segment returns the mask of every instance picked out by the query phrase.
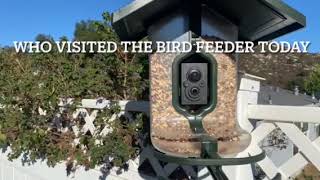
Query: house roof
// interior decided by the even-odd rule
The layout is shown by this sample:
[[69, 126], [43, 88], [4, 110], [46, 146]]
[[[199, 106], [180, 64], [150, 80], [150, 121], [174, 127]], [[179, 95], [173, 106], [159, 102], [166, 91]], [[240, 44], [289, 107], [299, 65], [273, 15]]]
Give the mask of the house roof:
[[273, 105], [280, 105], [299, 106], [303, 106], [320, 103], [317, 99], [314, 99], [310, 96], [299, 93], [298, 95], [295, 95], [293, 91], [282, 89], [278, 87], [268, 86], [261, 86], [260, 93], [259, 91], [258, 98], [258, 104], [270, 104], [268, 99], [271, 99]]
[[[306, 23], [306, 19], [304, 15], [300, 13], [286, 4], [281, 0], [201, 0], [196, 2], [198, 2], [217, 12], [228, 19], [239, 27], [239, 40], [248, 40], [253, 41], [270, 40], [299, 29], [305, 27]], [[182, 0], [134, 0], [133, 2], [113, 14], [113, 26], [121, 40], [139, 40], [148, 35], [147, 32], [149, 27], [154, 21], [166, 16], [177, 9], [181, 8], [182, 4], [188, 3], [190, 1]]]

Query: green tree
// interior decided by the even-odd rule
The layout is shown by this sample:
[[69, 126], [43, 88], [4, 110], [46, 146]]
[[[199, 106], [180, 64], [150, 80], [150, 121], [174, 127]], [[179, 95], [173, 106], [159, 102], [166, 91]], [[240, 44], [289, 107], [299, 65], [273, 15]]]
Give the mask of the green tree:
[[113, 41], [117, 43], [119, 48], [117, 52], [113, 54], [87, 54], [86, 57], [89, 57], [89, 63], [93, 60], [96, 62], [102, 62], [107, 65], [106, 70], [109, 77], [114, 77], [112, 81], [113, 85], [112, 87], [117, 93], [118, 99], [129, 99], [133, 100], [138, 98], [136, 97], [142, 98], [140, 95], [144, 94], [144, 99], [147, 98], [146, 94], [148, 86], [148, 59], [146, 54], [136, 54], [124, 53], [121, 48], [119, 39], [111, 25], [111, 15], [107, 12], [103, 14], [103, 21], [82, 21], [76, 25], [75, 36], [75, 40], [84, 41]]
[[310, 74], [308, 78], [306, 79], [304, 84], [306, 89], [309, 94], [320, 92], [320, 65], [316, 65], [318, 66], [315, 66], [313, 70]]
[[43, 34], [38, 34], [35, 38], [36, 41], [44, 42], [45, 41], [54, 42], [54, 38], [52, 36]]

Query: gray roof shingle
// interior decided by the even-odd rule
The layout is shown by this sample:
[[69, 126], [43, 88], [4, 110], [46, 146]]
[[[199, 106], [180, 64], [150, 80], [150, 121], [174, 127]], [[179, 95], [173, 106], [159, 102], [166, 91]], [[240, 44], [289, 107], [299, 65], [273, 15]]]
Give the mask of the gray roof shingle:
[[293, 91], [286, 90], [278, 87], [268, 86], [261, 86], [260, 93], [259, 91], [258, 98], [258, 104], [269, 104], [270, 98], [272, 103], [272, 104], [277, 105], [299, 106], [303, 106], [320, 103], [317, 99], [312, 99], [312, 97], [304, 94], [295, 95]]

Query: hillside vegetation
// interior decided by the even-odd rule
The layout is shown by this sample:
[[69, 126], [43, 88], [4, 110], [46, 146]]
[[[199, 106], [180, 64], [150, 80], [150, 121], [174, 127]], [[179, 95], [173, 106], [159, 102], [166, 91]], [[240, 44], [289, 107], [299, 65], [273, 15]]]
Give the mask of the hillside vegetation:
[[[262, 83], [270, 85], [277, 86], [286, 89], [293, 90], [294, 86], [298, 86], [303, 91], [308, 91], [308, 93], [312, 93], [306, 89], [304, 80], [307, 80], [311, 72], [315, 70], [316, 66], [320, 64], [320, 54], [313, 54], [309, 53], [299, 54], [294, 53], [286, 54], [276, 53], [278, 54], [268, 53], [263, 54], [257, 53], [252, 54], [241, 54], [239, 57], [239, 70], [244, 71], [250, 74], [256, 75], [267, 79]], [[259, 53], [259, 50], [255, 51]]]

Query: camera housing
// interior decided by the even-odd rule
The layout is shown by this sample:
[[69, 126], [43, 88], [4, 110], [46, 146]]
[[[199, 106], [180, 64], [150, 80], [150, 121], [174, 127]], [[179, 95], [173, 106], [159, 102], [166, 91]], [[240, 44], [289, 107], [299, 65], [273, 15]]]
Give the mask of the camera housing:
[[202, 52], [198, 53], [194, 52], [189, 53], [181, 54], [175, 57], [172, 64], [172, 104], [176, 111], [187, 117], [195, 116], [202, 117], [211, 112], [216, 108], [217, 96], [217, 62], [214, 56], [210, 54]]
[[181, 63], [181, 87], [180, 91], [181, 97], [181, 105], [207, 105], [208, 103], [208, 64], [206, 63]]

